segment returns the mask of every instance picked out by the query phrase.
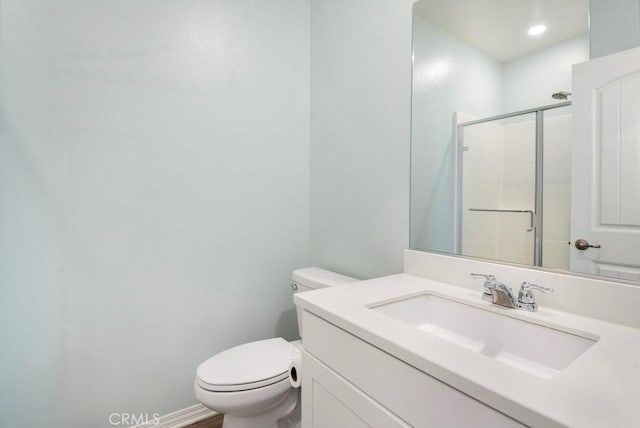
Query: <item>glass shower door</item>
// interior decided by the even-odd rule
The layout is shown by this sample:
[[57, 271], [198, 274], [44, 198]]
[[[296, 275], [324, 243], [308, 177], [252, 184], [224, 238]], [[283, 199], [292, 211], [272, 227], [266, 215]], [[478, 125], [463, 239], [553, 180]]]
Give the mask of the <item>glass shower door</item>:
[[536, 162], [536, 112], [496, 120], [473, 122], [462, 127], [460, 137], [463, 145], [460, 150], [458, 171], [459, 175], [459, 251], [465, 255], [533, 266], [535, 257]]

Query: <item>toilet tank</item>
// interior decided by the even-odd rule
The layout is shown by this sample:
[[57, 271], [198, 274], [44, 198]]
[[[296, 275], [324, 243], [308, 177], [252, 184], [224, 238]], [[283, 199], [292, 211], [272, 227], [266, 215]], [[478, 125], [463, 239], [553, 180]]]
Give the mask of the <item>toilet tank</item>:
[[[359, 281], [360, 280], [316, 267], [296, 269], [292, 275], [294, 292], [296, 293], [350, 283]], [[297, 312], [298, 326], [300, 337], [302, 337], [302, 327], [301, 323], [302, 317], [302, 309], [298, 306], [296, 309]]]

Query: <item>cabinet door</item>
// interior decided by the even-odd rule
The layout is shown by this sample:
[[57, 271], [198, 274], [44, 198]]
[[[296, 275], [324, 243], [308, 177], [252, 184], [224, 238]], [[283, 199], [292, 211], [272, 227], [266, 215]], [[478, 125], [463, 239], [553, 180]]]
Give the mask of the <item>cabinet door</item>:
[[307, 428], [337, 428], [341, 427], [356, 428], [406, 428], [410, 426], [401, 420], [329, 368], [304, 351], [302, 359], [303, 376], [302, 385], [302, 427]]

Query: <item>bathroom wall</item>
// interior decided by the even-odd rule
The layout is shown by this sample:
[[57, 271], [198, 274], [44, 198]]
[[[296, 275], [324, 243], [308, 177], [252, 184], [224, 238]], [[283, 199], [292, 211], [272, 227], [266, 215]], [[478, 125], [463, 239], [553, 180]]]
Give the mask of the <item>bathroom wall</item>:
[[572, 84], [572, 65], [589, 60], [589, 41], [586, 35], [562, 42], [502, 64], [502, 111], [506, 113], [555, 103], [560, 101], [552, 99], [551, 95], [556, 92], [563, 91], [571, 92]]
[[[214, 353], [239, 343], [281, 334], [292, 339], [296, 333], [289, 278], [292, 269], [308, 265], [309, 107], [309, 5], [306, 1], [276, 0], [265, 3], [242, 0], [143, 0], [139, 1], [57, 0], [3, 0], [0, 4], [0, 326], [0, 427], [105, 427], [110, 413], [163, 414], [194, 404], [192, 384], [196, 366]], [[391, 158], [389, 166], [372, 184], [382, 184], [371, 212], [384, 213], [384, 203], [397, 189], [400, 215], [378, 216], [376, 226], [385, 229], [406, 211], [406, 172], [401, 166], [409, 160], [407, 130], [388, 122], [372, 133], [378, 140], [366, 142]], [[408, 93], [390, 94], [390, 108], [405, 106], [395, 119], [398, 124], [408, 123], [409, 66], [398, 67], [395, 85]], [[378, 244], [399, 259], [408, 233], [403, 225]], [[394, 68], [370, 81], [371, 86], [397, 72]], [[352, 175], [359, 184], [366, 182], [356, 171]], [[353, 182], [348, 197], [358, 198]], [[390, 125], [390, 135], [378, 137]]]
[[595, 58], [635, 47], [640, 46], [640, 0], [589, 0], [590, 16], [590, 57]]
[[499, 114], [501, 106], [501, 68], [499, 63], [419, 16], [413, 16], [414, 36], [414, 55], [411, 168], [412, 215], [411, 224], [411, 248], [417, 248], [448, 252], [453, 250], [453, 148], [453, 113], [456, 111], [477, 117], [483, 117]]
[[411, 26], [412, 0], [311, 0], [311, 139], [310, 236], [312, 264], [355, 276], [365, 278], [400, 272], [402, 268], [402, 249], [408, 247], [410, 130], [411, 106]]

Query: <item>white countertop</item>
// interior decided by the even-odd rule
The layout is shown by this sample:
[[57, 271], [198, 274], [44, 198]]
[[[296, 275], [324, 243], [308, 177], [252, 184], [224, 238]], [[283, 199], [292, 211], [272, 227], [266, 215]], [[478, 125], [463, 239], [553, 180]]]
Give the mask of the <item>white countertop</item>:
[[[599, 320], [541, 307], [534, 313], [500, 307], [481, 300], [481, 292], [404, 274], [400, 274], [356, 283], [295, 294], [294, 299], [296, 304], [430, 375], [529, 426], [540, 427], [566, 426], [578, 428], [597, 427], [615, 428], [640, 427], [640, 330]], [[435, 294], [516, 318], [568, 331], [575, 330], [598, 336], [599, 340], [561, 372], [549, 379], [532, 375], [422, 331], [367, 307], [375, 303], [425, 293]]]

